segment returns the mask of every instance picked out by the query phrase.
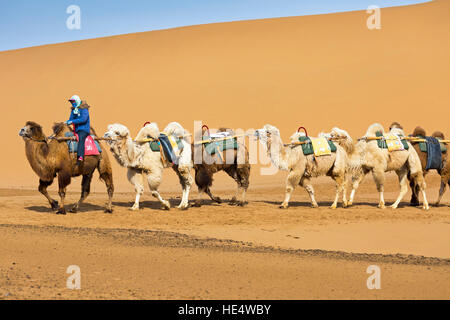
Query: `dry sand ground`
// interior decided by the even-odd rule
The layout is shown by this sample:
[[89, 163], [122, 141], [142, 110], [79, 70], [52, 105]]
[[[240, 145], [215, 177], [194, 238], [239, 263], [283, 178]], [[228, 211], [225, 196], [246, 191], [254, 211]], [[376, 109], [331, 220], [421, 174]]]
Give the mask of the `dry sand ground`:
[[[231, 207], [226, 203], [219, 205], [209, 203], [201, 208], [191, 208], [185, 211], [174, 209], [168, 212], [159, 209], [159, 204], [146, 195], [140, 212], [129, 211], [134, 195], [130, 193], [118, 193], [115, 198], [115, 212], [111, 215], [102, 212], [106, 196], [101, 193], [93, 194], [78, 214], [58, 216], [51, 213], [42, 196], [35, 191], [4, 189], [0, 191], [0, 249], [0, 297], [10, 299], [50, 298], [201, 299], [410, 299], [450, 299], [450, 225], [449, 194], [444, 198], [444, 206], [425, 212], [417, 208], [409, 208], [405, 202], [398, 211], [377, 209], [375, 205], [377, 194], [370, 178], [363, 184], [355, 208], [333, 210], [326, 208], [333, 194], [330, 182], [319, 179], [316, 183], [321, 209], [311, 209], [305, 191], [297, 190], [290, 210], [280, 210], [277, 206], [283, 195], [283, 187], [257, 188], [249, 194], [249, 206], [242, 208]], [[82, 272], [82, 291], [65, 290], [66, 268], [70, 265], [79, 265]], [[372, 264], [379, 265], [382, 273], [382, 290], [368, 290], [366, 268]], [[164, 192], [174, 205], [178, 202], [179, 193]], [[392, 176], [387, 187], [389, 191], [398, 189]], [[220, 191], [216, 193], [226, 199], [233, 191]], [[387, 201], [393, 201], [396, 192], [387, 192]], [[429, 176], [429, 184], [436, 184], [438, 176]], [[71, 193], [68, 203], [73, 203], [79, 194]], [[430, 193], [437, 192], [437, 188], [429, 188]]]
[[[315, 16], [260, 20], [198, 26], [0, 52], [0, 83], [2, 103], [0, 177], [0, 298], [289, 298], [450, 298], [450, 229], [449, 191], [444, 198], [444, 206], [427, 212], [406, 206], [406, 197], [399, 211], [378, 210], [376, 189], [370, 178], [360, 187], [356, 207], [331, 211], [324, 206], [331, 204], [334, 187], [328, 179], [316, 179], [316, 194], [323, 208], [311, 210], [305, 191], [296, 191], [291, 208], [284, 212], [277, 208], [283, 197], [283, 173], [263, 177], [256, 166], [252, 172], [248, 207], [242, 208], [211, 204], [186, 211], [160, 211], [156, 202], [146, 195], [140, 212], [129, 211], [134, 195], [123, 170], [114, 161], [115, 211], [111, 216], [102, 212], [106, 198], [104, 188], [97, 180], [93, 184], [93, 193], [77, 215], [57, 216], [50, 212], [44, 198], [36, 191], [37, 179], [26, 161], [23, 143], [17, 134], [27, 119], [41, 123], [47, 132], [54, 121], [66, 120], [69, 110], [66, 99], [76, 92], [89, 101], [94, 128], [103, 133], [108, 123], [123, 122], [135, 134], [144, 121], [153, 120], [164, 126], [170, 121], [178, 121], [192, 132], [194, 120], [202, 120], [211, 127], [254, 128], [270, 123], [279, 127], [285, 140], [301, 124], [313, 134], [336, 125], [349, 131], [355, 138], [360, 137], [371, 123], [380, 122], [387, 127], [394, 120], [401, 122], [409, 134], [418, 124], [430, 131], [441, 130], [449, 137], [450, 29], [450, 0], [442, 0], [411, 6], [382, 9], [382, 30], [369, 31], [366, 26], [367, 14], [363, 11]], [[82, 291], [74, 292], [65, 289], [66, 268], [74, 263], [82, 269]], [[181, 194], [175, 175], [168, 170], [160, 191], [175, 204]], [[382, 289], [369, 291], [366, 286], [366, 268], [371, 264], [380, 265], [382, 272]], [[219, 173], [214, 185], [215, 192], [226, 199], [234, 192], [234, 182]], [[434, 174], [427, 177], [430, 202], [437, 200], [438, 177]], [[396, 178], [390, 174], [386, 195], [388, 201], [394, 200], [398, 190]], [[75, 179], [69, 189], [69, 202], [73, 203], [79, 195], [80, 179]]]

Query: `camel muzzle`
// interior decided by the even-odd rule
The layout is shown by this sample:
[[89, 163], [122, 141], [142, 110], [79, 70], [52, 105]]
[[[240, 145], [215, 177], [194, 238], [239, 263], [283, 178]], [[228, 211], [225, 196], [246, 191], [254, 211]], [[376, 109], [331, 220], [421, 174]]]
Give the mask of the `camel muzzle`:
[[27, 129], [23, 128], [19, 131], [19, 136], [24, 137], [28, 137], [27, 132], [26, 134], [26, 130]]

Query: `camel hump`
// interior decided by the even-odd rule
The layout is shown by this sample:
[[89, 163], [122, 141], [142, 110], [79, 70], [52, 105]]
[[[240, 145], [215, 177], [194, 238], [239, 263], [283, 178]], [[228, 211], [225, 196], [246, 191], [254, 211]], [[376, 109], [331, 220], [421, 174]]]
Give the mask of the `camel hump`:
[[398, 122], [395, 121], [390, 125], [389, 130], [392, 130], [394, 128], [398, 128], [402, 130], [403, 130], [403, 129], [402, 125]]
[[378, 132], [382, 132], [380, 133], [383, 134], [385, 133], [384, 129], [382, 125], [378, 123], [374, 123], [376, 124], [372, 124], [368, 129], [365, 135], [367, 137], [371, 137], [376, 136], [377, 131]]
[[227, 132], [232, 135], [234, 135], [234, 131], [232, 129], [224, 127], [220, 127], [222, 128], [219, 128], [217, 132]]
[[445, 140], [445, 138], [444, 134], [440, 131], [435, 131], [432, 135], [432, 137], [439, 138], [443, 140]]
[[425, 129], [421, 128], [423, 127], [418, 126], [414, 129], [413, 134], [413, 136], [421, 136], [426, 137], [426, 133]]

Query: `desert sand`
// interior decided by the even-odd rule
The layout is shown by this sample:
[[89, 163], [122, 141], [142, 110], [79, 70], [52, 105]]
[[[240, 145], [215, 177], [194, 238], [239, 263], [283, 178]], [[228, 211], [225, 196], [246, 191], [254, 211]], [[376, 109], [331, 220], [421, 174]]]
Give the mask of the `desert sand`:
[[[253, 166], [248, 196], [249, 204], [243, 208], [208, 203], [200, 209], [162, 211], [150, 195], [145, 194], [140, 212], [129, 211], [135, 196], [123, 170], [112, 158], [116, 191], [114, 199], [115, 211], [112, 215], [103, 213], [106, 194], [103, 185], [95, 178], [92, 187], [93, 192], [77, 215], [57, 216], [52, 213], [44, 197], [37, 192], [38, 180], [26, 160], [23, 141], [17, 133], [28, 119], [40, 123], [48, 135], [53, 122], [66, 120], [69, 114], [67, 98], [77, 93], [91, 105], [92, 125], [102, 134], [109, 123], [119, 122], [127, 125], [134, 136], [145, 121], [157, 121], [161, 128], [171, 121], [178, 121], [192, 132], [195, 119], [215, 128], [225, 126], [244, 129], [259, 128], [268, 123], [278, 126], [285, 140], [302, 124], [313, 135], [339, 125], [357, 139], [371, 123], [379, 122], [386, 126], [398, 120], [409, 134], [419, 124], [430, 133], [439, 129], [449, 136], [450, 30], [450, 0], [440, 0], [422, 4], [381, 9], [381, 30], [367, 30], [365, 11], [204, 25], [126, 35], [0, 52], [0, 86], [2, 90], [2, 153], [0, 172], [0, 299], [97, 298], [176, 299], [180, 298], [343, 299], [450, 298], [450, 191], [443, 197], [443, 206], [426, 211], [408, 206], [409, 192], [397, 211], [376, 209], [377, 191], [370, 176], [359, 189], [354, 208], [329, 210], [335, 188], [330, 178], [318, 178], [314, 183], [320, 209], [311, 209], [306, 191], [297, 188], [288, 211], [277, 209], [283, 198], [285, 173], [268, 176], [260, 175], [260, 165]], [[168, 168], [160, 191], [174, 206], [180, 199], [181, 189], [174, 173]], [[65, 289], [66, 267], [73, 264], [80, 265], [83, 276], [82, 290], [74, 292]], [[221, 172], [215, 179], [213, 191], [226, 200], [234, 193], [235, 183]], [[372, 264], [380, 265], [383, 277], [381, 290], [368, 290], [366, 268]], [[440, 178], [433, 172], [427, 178], [427, 195], [432, 204], [437, 198]], [[398, 191], [396, 176], [389, 174], [385, 196], [388, 204], [394, 201]], [[78, 199], [81, 179], [77, 177], [69, 187], [68, 204]]]

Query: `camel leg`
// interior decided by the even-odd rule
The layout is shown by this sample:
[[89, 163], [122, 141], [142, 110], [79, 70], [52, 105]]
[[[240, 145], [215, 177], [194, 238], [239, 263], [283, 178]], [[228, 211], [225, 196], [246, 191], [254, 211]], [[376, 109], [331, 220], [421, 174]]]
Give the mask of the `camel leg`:
[[222, 204], [222, 201], [220, 197], [216, 196], [213, 195], [209, 187], [207, 187], [205, 191], [208, 196], [209, 196], [211, 200], [215, 202], [220, 204], [221, 202]]
[[[250, 166], [244, 165], [234, 165], [225, 169], [228, 175], [235, 180], [237, 184], [237, 188], [235, 196], [234, 195], [229, 204], [232, 205], [244, 206], [246, 203], [246, 192], [248, 188], [249, 184], [249, 176]], [[239, 198], [240, 196], [240, 200], [238, 200]]]
[[152, 196], [158, 199], [162, 206], [162, 209], [169, 210], [170, 210], [170, 203], [162, 198], [158, 191], [158, 189], [162, 179], [162, 170], [156, 170], [148, 174], [147, 179], [147, 180]]
[[189, 204], [189, 194], [192, 183], [192, 176], [191, 176], [189, 168], [181, 167], [174, 168], [174, 169], [177, 174], [179, 178], [180, 183], [182, 186], [183, 192], [182, 199], [179, 206], [176, 207], [183, 210], [184, 210], [188, 208]]
[[410, 178], [410, 186], [412, 193], [410, 203], [411, 206], [419, 206], [419, 186], [417, 186], [414, 180], [415, 179]]
[[398, 175], [400, 187], [400, 192], [398, 197], [394, 204], [391, 205], [391, 208], [396, 209], [406, 193], [407, 193], [408, 188], [407, 185], [407, 171], [406, 169], [396, 170], [397, 175]]
[[239, 206], [244, 206], [246, 203], [246, 193], [249, 186], [249, 184], [250, 166], [238, 166], [236, 172], [237, 174], [238, 192], [241, 191], [241, 200], [237, 202]]
[[205, 191], [204, 188], [200, 187], [198, 187], [198, 195], [196, 200], [195, 201], [193, 206], [197, 207], [201, 207], [203, 202], [202, 196]]
[[447, 189], [447, 185], [445, 181], [441, 181], [441, 184], [438, 198], [436, 204], [435, 202], [435, 206], [439, 206], [444, 193], [445, 193], [446, 189]]
[[101, 174], [101, 179], [104, 181], [107, 188], [108, 197], [108, 201], [107, 206], [104, 212], [111, 213], [113, 212], [112, 200], [114, 192], [114, 186], [112, 176], [110, 173], [105, 173]]
[[90, 186], [92, 178], [92, 174], [88, 175], [83, 175], [82, 180], [82, 185], [81, 196], [78, 202], [71, 208], [70, 212], [73, 213], [77, 213], [79, 207], [82, 203], [88, 196], [90, 192]]
[[379, 193], [379, 202], [378, 207], [382, 209], [385, 209], [384, 190], [385, 174], [384, 170], [374, 169], [372, 173], [375, 182]]
[[[330, 208], [332, 209], [336, 209], [337, 207], [338, 202], [339, 198], [341, 192], [344, 192], [344, 196], [342, 197], [345, 197], [345, 189], [344, 185], [345, 181], [345, 177], [343, 176], [337, 176], [332, 178], [336, 181], [336, 192], [335, 199], [333, 203]], [[346, 201], [345, 199], [345, 201], [344, 204]]]
[[347, 174], [344, 174], [344, 176], [342, 184], [342, 190], [343, 194], [342, 196], [343, 206], [344, 208], [348, 207], [347, 192], [347, 184], [348, 178]]
[[127, 177], [129, 181], [133, 186], [134, 184], [136, 194], [135, 201], [134, 205], [129, 209], [134, 211], [139, 209], [139, 204], [140, 198], [144, 191], [144, 179], [142, 171], [133, 169], [132, 168], [128, 168], [127, 173]]
[[70, 173], [64, 171], [60, 171], [58, 174], [58, 189], [59, 187], [58, 193], [60, 197], [61, 203], [60, 201], [60, 206], [57, 212], [57, 214], [66, 214], [66, 210], [64, 205], [67, 185], [69, 185], [71, 180], [71, 176]]
[[220, 198], [218, 197], [214, 197], [209, 189], [209, 188], [212, 184], [212, 173], [207, 171], [207, 169], [203, 167], [200, 167], [196, 169], [195, 176], [195, 181], [198, 188], [198, 194], [197, 198], [194, 203], [195, 208], [196, 207], [201, 207], [202, 205], [203, 200], [202, 199], [203, 193], [207, 193], [210, 198], [214, 201], [218, 203], [222, 202]]
[[348, 206], [350, 206], [352, 205], [354, 201], [354, 197], [357, 189], [358, 189], [359, 185], [365, 177], [366, 176], [368, 172], [364, 171], [362, 171], [356, 174], [357, 175], [352, 176], [352, 190], [350, 196], [350, 198], [348, 202]]
[[280, 206], [280, 208], [284, 209], [288, 209], [290, 199], [295, 188], [300, 182], [302, 175], [302, 174], [296, 171], [290, 171], [290, 173], [289, 173], [286, 181], [286, 185], [285, 198], [283, 202]]
[[225, 167], [224, 171], [232, 178], [236, 181], [237, 185], [236, 193], [235, 194], [231, 199], [229, 203], [229, 205], [237, 205], [239, 204], [238, 199], [240, 191], [240, 186], [239, 179], [237, 171], [237, 165], [231, 165], [227, 167]]
[[100, 160], [102, 161], [99, 163], [98, 170], [100, 175], [100, 179], [103, 180], [106, 186], [108, 195], [108, 202], [106, 206], [105, 212], [108, 213], [112, 213], [113, 211], [112, 200], [114, 192], [114, 186], [112, 173], [111, 168], [107, 165], [103, 165], [104, 160]]
[[317, 202], [316, 202], [314, 189], [311, 183], [310, 179], [306, 178], [302, 178], [300, 182], [300, 185], [305, 188], [306, 192], [307, 191], [310, 198], [312, 207], [314, 208], [318, 208], [319, 206]]
[[38, 188], [39, 192], [45, 196], [49, 202], [53, 211], [57, 211], [58, 207], [58, 201], [57, 201], [50, 197], [49, 193], [48, 195], [47, 187], [51, 185], [53, 183], [53, 179], [52, 181], [47, 181], [39, 180], [39, 186]]

